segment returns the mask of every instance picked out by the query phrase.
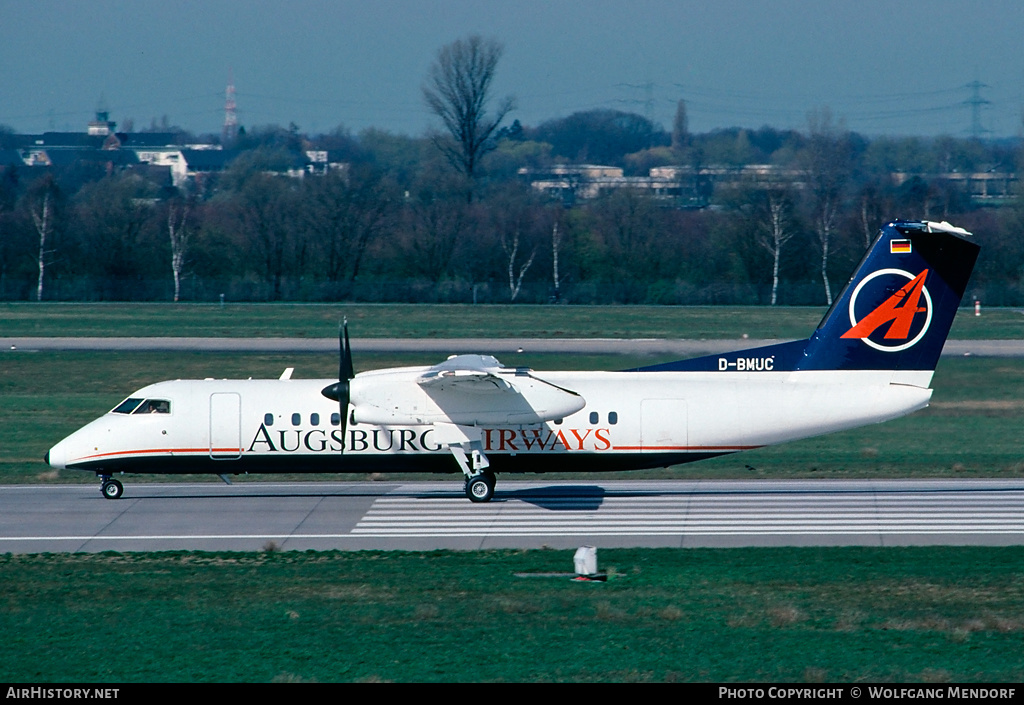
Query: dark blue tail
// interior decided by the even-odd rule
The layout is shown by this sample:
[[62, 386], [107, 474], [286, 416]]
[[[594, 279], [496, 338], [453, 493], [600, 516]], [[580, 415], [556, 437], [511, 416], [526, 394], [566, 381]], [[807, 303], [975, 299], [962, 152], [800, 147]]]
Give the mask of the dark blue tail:
[[962, 237], [970, 233], [944, 223], [896, 221], [884, 227], [845, 288], [807, 344], [804, 357], [796, 369], [875, 369], [934, 370], [973, 269], [980, 247]]
[[889, 369], [896, 370], [934, 370], [973, 269], [980, 247], [962, 237], [970, 233], [945, 223], [895, 221], [884, 226], [850, 280], [810, 339], [641, 368], [650, 371], [752, 371]]

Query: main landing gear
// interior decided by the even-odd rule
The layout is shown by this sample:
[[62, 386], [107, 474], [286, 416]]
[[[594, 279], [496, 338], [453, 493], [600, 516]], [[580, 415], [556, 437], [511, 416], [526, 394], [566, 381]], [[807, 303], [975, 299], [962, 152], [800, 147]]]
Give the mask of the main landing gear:
[[464, 488], [467, 498], [474, 503], [485, 503], [493, 499], [496, 481], [494, 473], [488, 470], [490, 463], [482, 451], [480, 441], [474, 440], [463, 444], [450, 444], [449, 448], [459, 465], [465, 477], [465, 483]]
[[477, 503], [489, 502], [493, 498], [496, 481], [495, 476], [489, 472], [483, 472], [478, 474], [467, 477], [465, 484], [465, 492], [470, 501]]
[[122, 496], [124, 489], [122, 483], [117, 480], [113, 479], [108, 475], [100, 475], [101, 485], [101, 492], [106, 499], [118, 499]]
[[453, 424], [434, 424], [436, 442], [447, 446], [465, 477], [464, 491], [468, 499], [476, 504], [488, 502], [493, 498], [496, 482], [494, 473], [488, 470], [490, 463], [484, 452], [481, 429], [475, 426], [464, 426]]

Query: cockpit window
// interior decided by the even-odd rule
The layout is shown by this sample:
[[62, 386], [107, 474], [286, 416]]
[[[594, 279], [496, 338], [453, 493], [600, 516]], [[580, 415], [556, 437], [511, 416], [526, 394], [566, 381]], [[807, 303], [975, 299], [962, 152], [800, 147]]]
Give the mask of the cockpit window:
[[170, 414], [170, 402], [167, 400], [147, 399], [132, 412], [134, 414]]
[[139, 398], [128, 398], [111, 411], [113, 413], [130, 414], [138, 407], [143, 400]]

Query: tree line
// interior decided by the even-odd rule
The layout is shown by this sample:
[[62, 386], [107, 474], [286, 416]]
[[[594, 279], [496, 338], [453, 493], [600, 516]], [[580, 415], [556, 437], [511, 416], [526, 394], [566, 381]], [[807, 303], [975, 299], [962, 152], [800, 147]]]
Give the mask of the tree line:
[[[1019, 140], [998, 142], [953, 138], [870, 138], [851, 132], [825, 108], [810, 114], [806, 131], [731, 128], [690, 134], [682, 100], [669, 130], [628, 111], [589, 110], [529, 127], [508, 119], [515, 107], [511, 97], [491, 108], [490, 83], [501, 55], [500, 44], [471, 37], [441, 49], [424, 84], [424, 101], [440, 120], [440, 129], [417, 138], [370, 129], [355, 135], [340, 127], [327, 134], [306, 135], [295, 125], [244, 130], [235, 146], [241, 153], [224, 172], [181, 189], [162, 187], [138, 173], [76, 167], [40, 169], [0, 166], [0, 298], [7, 300], [231, 300], [632, 303], [695, 304], [829, 304], [884, 220], [895, 218], [947, 220], [973, 231], [984, 248], [969, 293], [994, 306], [1024, 304], [1023, 204], [1018, 195], [997, 208], [979, 207], [960, 183], [942, 175], [989, 170], [1017, 172], [1022, 158]], [[626, 174], [644, 175], [654, 166], [685, 166], [694, 174], [687, 199], [655, 199], [639, 189], [617, 188], [590, 200], [553, 199], [533, 189], [519, 170], [542, 170], [565, 163], [597, 163], [622, 167]], [[777, 174], [752, 183], [710, 184], [699, 177], [703, 166], [775, 165]], [[330, 149], [347, 167], [298, 179], [281, 175], [298, 153]]]

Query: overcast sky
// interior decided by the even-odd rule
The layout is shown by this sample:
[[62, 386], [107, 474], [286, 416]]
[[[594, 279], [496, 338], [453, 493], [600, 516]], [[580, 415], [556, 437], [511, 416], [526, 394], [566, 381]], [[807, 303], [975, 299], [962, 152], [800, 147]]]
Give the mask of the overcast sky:
[[102, 100], [118, 123], [132, 119], [137, 129], [163, 119], [195, 132], [221, 132], [229, 71], [234, 75], [240, 125], [297, 124], [302, 132], [325, 132], [341, 125], [355, 132], [368, 127], [420, 136], [435, 122], [422, 103], [421, 85], [439, 46], [473, 33], [500, 40], [506, 48], [495, 83], [495, 97], [514, 96], [519, 107], [512, 116], [527, 126], [589, 108], [613, 108], [645, 114], [669, 128], [677, 100], [686, 99], [692, 132], [732, 126], [806, 128], [808, 111], [827, 106], [852, 129], [868, 134], [970, 135], [973, 98], [979, 99], [981, 126], [989, 136], [1021, 135], [1024, 106], [1024, 1], [1013, 0], [233, 0], [0, 0], [0, 122], [21, 132], [82, 131]]

